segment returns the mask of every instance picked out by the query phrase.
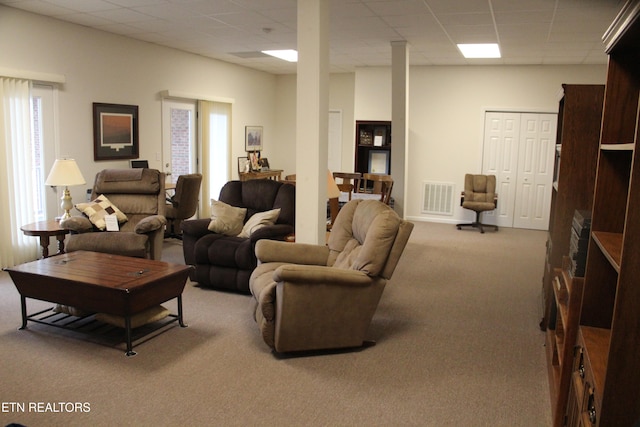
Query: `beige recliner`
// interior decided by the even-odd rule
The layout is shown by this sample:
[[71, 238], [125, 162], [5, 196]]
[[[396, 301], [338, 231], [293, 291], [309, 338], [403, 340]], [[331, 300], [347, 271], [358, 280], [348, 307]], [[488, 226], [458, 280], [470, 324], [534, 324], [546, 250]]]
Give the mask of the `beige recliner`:
[[252, 273], [249, 284], [255, 305], [254, 317], [259, 326], [264, 341], [277, 352], [289, 352], [360, 347], [366, 343], [365, 337], [386, 283], [391, 277], [413, 229], [413, 224], [403, 220], [388, 206], [376, 200], [352, 200], [340, 210], [326, 246], [263, 240], [256, 243], [256, 256], [261, 263]]
[[[164, 215], [166, 202], [165, 185], [165, 175], [154, 169], [105, 169], [96, 175], [91, 197], [92, 203], [76, 203], [76, 209], [83, 209], [84, 215], [70, 218], [62, 222], [62, 226], [71, 230], [72, 234], [67, 238], [66, 251], [84, 250], [117, 254], [121, 255], [148, 258], [157, 260], [161, 259], [166, 220]], [[96, 224], [95, 217], [100, 217], [102, 210], [111, 211], [116, 208], [126, 215], [127, 221], [119, 223], [119, 231], [103, 231]], [[112, 206], [105, 207], [105, 203], [98, 203], [102, 194]]]

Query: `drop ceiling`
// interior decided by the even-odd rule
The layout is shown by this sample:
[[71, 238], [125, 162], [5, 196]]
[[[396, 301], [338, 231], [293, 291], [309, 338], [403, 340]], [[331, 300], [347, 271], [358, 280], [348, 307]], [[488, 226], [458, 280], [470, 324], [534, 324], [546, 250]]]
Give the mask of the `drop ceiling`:
[[[330, 4], [330, 63], [332, 72], [349, 72], [358, 67], [391, 65], [391, 41], [408, 41], [410, 65], [453, 65], [496, 64], [504, 65], [605, 64], [606, 58], [601, 37], [622, 7], [623, 0], [328, 0]], [[260, 51], [270, 49], [296, 49], [296, 0], [0, 0], [0, 4], [119, 35], [241, 65], [275, 74], [295, 73], [297, 65], [263, 55]], [[464, 59], [456, 47], [456, 43], [499, 43], [503, 56], [499, 59]]]

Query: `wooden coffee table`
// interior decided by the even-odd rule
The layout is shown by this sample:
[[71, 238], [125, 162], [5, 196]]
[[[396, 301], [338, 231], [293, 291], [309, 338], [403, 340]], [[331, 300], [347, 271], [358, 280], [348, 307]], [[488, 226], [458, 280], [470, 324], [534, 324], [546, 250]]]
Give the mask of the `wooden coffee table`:
[[135, 354], [132, 348], [132, 336], [131, 317], [169, 300], [177, 298], [178, 314], [170, 314], [171, 322], [177, 321], [183, 327], [182, 293], [191, 267], [189, 266], [158, 261], [85, 251], [77, 251], [34, 261], [6, 269], [9, 273], [21, 297], [22, 323], [21, 329], [26, 329], [28, 321], [60, 327], [60, 325], [37, 316], [51, 309], [28, 315], [26, 305], [26, 298], [36, 299], [78, 308], [88, 312], [103, 313], [123, 317], [128, 357]]

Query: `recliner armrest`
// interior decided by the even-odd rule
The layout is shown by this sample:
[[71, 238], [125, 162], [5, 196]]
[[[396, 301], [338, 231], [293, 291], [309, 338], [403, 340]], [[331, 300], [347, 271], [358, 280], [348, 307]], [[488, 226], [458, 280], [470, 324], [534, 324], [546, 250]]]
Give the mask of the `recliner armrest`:
[[196, 240], [201, 237], [208, 234], [213, 233], [208, 229], [211, 219], [209, 218], [203, 218], [199, 219], [195, 219], [187, 220], [181, 222], [181, 228], [184, 235], [193, 236]]
[[280, 240], [284, 240], [286, 236], [293, 234], [295, 230], [293, 226], [286, 224], [276, 224], [272, 225], [267, 225], [258, 229], [251, 233], [250, 238], [253, 243], [263, 239]]
[[286, 264], [277, 268], [273, 274], [273, 281], [278, 282], [285, 281], [291, 283], [299, 282], [303, 284], [322, 283], [335, 285], [356, 286], [366, 286], [372, 283], [372, 278], [362, 271], [314, 265], [300, 265]]
[[76, 216], [63, 220], [60, 225], [64, 228], [76, 233], [83, 233], [93, 231], [93, 226], [89, 219], [83, 216]]
[[329, 255], [329, 248], [324, 246], [300, 243], [293, 243], [263, 239], [257, 242], [255, 248], [255, 252], [257, 259], [261, 262], [285, 262], [295, 264], [325, 266]]
[[146, 234], [160, 229], [165, 226], [167, 221], [165, 217], [161, 215], [152, 215], [142, 219], [142, 220], [137, 223], [134, 229], [135, 233], [140, 234]]

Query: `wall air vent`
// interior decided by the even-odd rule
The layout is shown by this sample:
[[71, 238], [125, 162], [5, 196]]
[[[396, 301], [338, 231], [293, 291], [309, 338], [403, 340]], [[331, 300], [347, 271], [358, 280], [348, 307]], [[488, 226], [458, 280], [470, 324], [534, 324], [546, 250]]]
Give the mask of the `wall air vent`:
[[427, 214], [447, 215], [451, 216], [453, 215], [454, 183], [432, 182], [423, 182], [423, 196], [422, 213]]

